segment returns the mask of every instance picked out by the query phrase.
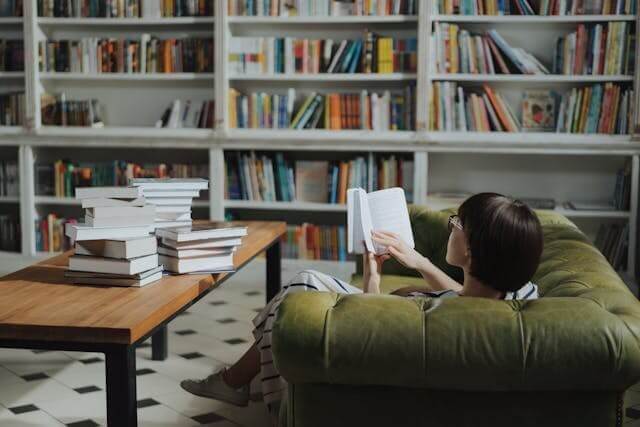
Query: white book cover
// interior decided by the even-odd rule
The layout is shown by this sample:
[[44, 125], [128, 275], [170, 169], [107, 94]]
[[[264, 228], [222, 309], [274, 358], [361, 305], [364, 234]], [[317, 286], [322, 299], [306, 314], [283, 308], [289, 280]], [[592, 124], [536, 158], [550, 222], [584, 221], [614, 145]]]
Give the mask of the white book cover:
[[136, 199], [142, 196], [142, 191], [140, 188], [132, 187], [102, 186], [104, 187], [82, 187], [76, 188], [76, 199], [103, 198], [130, 199]]
[[233, 268], [233, 253], [227, 255], [210, 257], [210, 256], [185, 259], [180, 259], [164, 255], [158, 255], [159, 261], [163, 266], [165, 270], [181, 274], [190, 272], [205, 271], [210, 272], [219, 269], [226, 269]]
[[157, 236], [180, 242], [211, 239], [225, 239], [242, 237], [247, 235], [247, 227], [242, 226], [238, 227], [219, 227], [212, 223], [206, 223], [202, 224], [194, 224], [187, 227], [169, 228], [155, 231]]
[[148, 235], [154, 228], [148, 225], [140, 226], [132, 226], [94, 227], [81, 223], [79, 224], [67, 223], [65, 226], [65, 235], [74, 241], [109, 239], [121, 239], [133, 237], [143, 237]]
[[174, 213], [158, 212], [155, 216], [155, 221], [191, 221], [191, 213]]
[[141, 188], [145, 191], [150, 190], [156, 191], [165, 189], [168, 190], [203, 190], [208, 189], [208, 180], [199, 178], [164, 178], [160, 179], [152, 178], [136, 178], [131, 180], [130, 185]]
[[174, 205], [191, 206], [193, 199], [190, 197], [165, 197], [159, 198], [147, 196], [145, 194], [146, 202], [149, 204], [154, 205], [158, 205], [169, 206]]
[[69, 269], [76, 271], [80, 271], [101, 273], [122, 274], [130, 275], [143, 272], [155, 268], [159, 265], [157, 253], [150, 255], [128, 260], [105, 258], [80, 255], [74, 255], [69, 258]]
[[156, 205], [156, 213], [191, 213], [191, 205]]
[[69, 282], [79, 285], [92, 285], [107, 286], [130, 287], [142, 287], [161, 280], [163, 275], [162, 271], [160, 271], [141, 279], [110, 278], [106, 277], [72, 277], [68, 278]]
[[140, 238], [130, 238], [118, 240], [97, 240], [79, 241], [75, 243], [75, 255], [82, 255], [125, 259], [130, 259], [157, 253], [157, 240], [155, 236], [148, 236]]
[[151, 205], [147, 205], [142, 207], [129, 207], [125, 206], [115, 207], [101, 207], [87, 208], [86, 213], [94, 218], [113, 218], [120, 217], [149, 216], [153, 217], [155, 214], [155, 206]]
[[242, 241], [241, 238], [221, 239], [213, 239], [201, 240], [182, 242], [178, 242], [174, 240], [163, 237], [161, 240], [162, 244], [171, 248], [183, 250], [192, 249], [202, 249], [225, 248], [241, 245]]
[[199, 190], [172, 190], [166, 189], [150, 190], [144, 189], [144, 196], [152, 199], [165, 198], [195, 198], [199, 197]]
[[395, 187], [368, 193], [360, 188], [347, 189], [347, 247], [348, 253], [363, 254], [365, 247], [369, 251], [379, 254], [386, 253], [386, 248], [374, 243], [371, 237], [372, 230], [388, 231], [395, 233], [408, 245], [413, 248], [415, 246], [404, 192], [402, 188]]
[[168, 247], [162, 246], [158, 246], [158, 254], [165, 255], [177, 258], [183, 259], [196, 257], [213, 256], [217, 256], [228, 255], [237, 250], [237, 247], [228, 247], [204, 249], [176, 249]]
[[140, 197], [135, 199], [128, 199], [106, 198], [96, 198], [82, 199], [82, 209], [101, 207], [141, 207], [145, 205], [145, 197]]
[[191, 225], [191, 220], [185, 221], [172, 221], [156, 220], [153, 224], [156, 230], [156, 234], [159, 229], [173, 228], [180, 227], [186, 227]]
[[117, 227], [127, 223], [127, 226], [149, 226], [153, 224], [155, 219], [153, 215], [144, 215], [124, 217], [107, 217], [95, 218], [89, 214], [86, 214], [84, 218], [86, 226], [95, 227]]

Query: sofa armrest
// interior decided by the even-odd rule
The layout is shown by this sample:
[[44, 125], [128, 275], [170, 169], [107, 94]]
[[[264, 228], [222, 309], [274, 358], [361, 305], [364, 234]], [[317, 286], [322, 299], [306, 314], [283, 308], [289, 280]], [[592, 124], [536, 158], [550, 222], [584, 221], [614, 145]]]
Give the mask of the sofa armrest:
[[281, 305], [273, 330], [273, 349], [276, 366], [285, 379], [292, 383], [324, 383], [401, 386], [456, 390], [532, 391], [537, 390], [623, 390], [640, 379], [640, 316], [638, 308], [624, 303], [627, 293], [608, 290], [606, 306], [597, 302], [586, 293], [580, 298], [544, 298], [532, 301], [504, 301], [466, 297], [446, 299], [406, 298], [384, 295], [343, 295], [309, 292], [288, 295]]

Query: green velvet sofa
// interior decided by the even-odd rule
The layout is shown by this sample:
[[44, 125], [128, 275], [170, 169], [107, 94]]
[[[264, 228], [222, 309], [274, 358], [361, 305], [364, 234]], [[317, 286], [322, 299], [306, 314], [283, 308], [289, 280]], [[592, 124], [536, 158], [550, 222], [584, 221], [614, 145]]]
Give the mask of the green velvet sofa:
[[[621, 426], [624, 391], [640, 379], [640, 304], [585, 235], [566, 218], [549, 212], [538, 212], [544, 229], [545, 245], [542, 262], [533, 280], [540, 286], [542, 298], [532, 301], [503, 301], [469, 297], [443, 300], [382, 295], [341, 295], [309, 292], [289, 295], [282, 303], [273, 330], [273, 351], [276, 365], [289, 384], [288, 395], [280, 410], [281, 427], [403, 426]], [[417, 249], [455, 278], [461, 274], [444, 262], [447, 238], [446, 221], [450, 211], [436, 212], [413, 206], [410, 211]], [[392, 261], [384, 264], [382, 287], [386, 293], [403, 286], [421, 283], [419, 278]]]

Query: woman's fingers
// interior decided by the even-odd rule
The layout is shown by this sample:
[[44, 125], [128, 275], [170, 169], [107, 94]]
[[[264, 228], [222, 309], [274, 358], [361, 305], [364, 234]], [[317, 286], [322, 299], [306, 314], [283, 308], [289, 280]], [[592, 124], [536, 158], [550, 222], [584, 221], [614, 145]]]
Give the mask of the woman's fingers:
[[372, 235], [372, 240], [378, 243], [385, 245], [389, 245], [397, 243], [397, 240], [389, 237], [380, 236], [374, 235], [373, 237]]

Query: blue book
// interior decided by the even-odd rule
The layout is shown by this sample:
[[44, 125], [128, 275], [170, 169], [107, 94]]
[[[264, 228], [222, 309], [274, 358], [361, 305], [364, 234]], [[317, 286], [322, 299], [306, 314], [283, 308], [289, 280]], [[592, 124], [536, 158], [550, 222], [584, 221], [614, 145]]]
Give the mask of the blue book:
[[332, 178], [332, 194], [331, 203], [337, 203], [338, 184], [339, 178], [339, 167], [336, 165], [334, 165], [332, 173], [333, 177]]
[[357, 68], [360, 63], [361, 54], [363, 46], [363, 42], [362, 40], [358, 40], [357, 42], [356, 40], [356, 48], [355, 53], [348, 70], [349, 73], [355, 73], [357, 70]]
[[347, 48], [347, 52], [344, 56], [340, 65], [340, 67], [339, 72], [344, 73], [349, 69], [350, 63], [355, 52], [357, 42], [353, 41], [348, 41], [349, 44]]
[[592, 89], [591, 100], [588, 112], [587, 120], [586, 133], [596, 133], [597, 129], [598, 121], [600, 114], [600, 110], [602, 102], [602, 85], [598, 84], [595, 84]]

